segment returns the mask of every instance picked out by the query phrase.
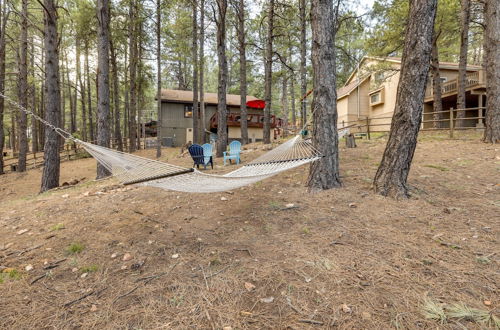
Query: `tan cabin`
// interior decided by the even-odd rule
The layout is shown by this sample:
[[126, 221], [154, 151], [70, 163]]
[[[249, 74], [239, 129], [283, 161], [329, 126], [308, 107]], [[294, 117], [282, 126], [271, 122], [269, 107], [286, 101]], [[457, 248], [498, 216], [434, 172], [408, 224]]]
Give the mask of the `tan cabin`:
[[[344, 86], [337, 90], [338, 127], [353, 126], [351, 132], [366, 132], [366, 125], [369, 121], [370, 131], [389, 131], [396, 100], [397, 91], [400, 75], [401, 59], [394, 57], [383, 58], [371, 57], [364, 57], [355, 71], [350, 76]], [[476, 108], [466, 112], [466, 117], [474, 118], [482, 115], [482, 108], [484, 104], [485, 86], [484, 73], [480, 66], [467, 66], [467, 108]], [[442, 93], [443, 109], [456, 108], [458, 67], [457, 63], [440, 62], [440, 67], [443, 95]], [[424, 120], [432, 119], [433, 106], [432, 79], [429, 77], [426, 89], [424, 104]], [[465, 121], [465, 126], [474, 127], [482, 125], [482, 120], [472, 119]], [[432, 127], [432, 122], [423, 123], [424, 128]], [[447, 119], [448, 113], [443, 113], [443, 117]], [[447, 123], [441, 126], [446, 127]]]

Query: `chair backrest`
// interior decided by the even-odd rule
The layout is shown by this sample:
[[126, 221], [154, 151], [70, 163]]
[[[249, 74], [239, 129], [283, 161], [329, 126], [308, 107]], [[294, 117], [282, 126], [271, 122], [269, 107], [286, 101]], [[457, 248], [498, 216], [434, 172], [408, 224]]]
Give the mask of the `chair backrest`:
[[203, 164], [204, 162], [203, 147], [197, 144], [192, 144], [188, 149], [189, 152], [195, 164]]
[[210, 157], [213, 156], [212, 149], [213, 151], [213, 147], [212, 144], [206, 143], [202, 145], [204, 157], [204, 164], [207, 165], [210, 161]]
[[238, 141], [232, 141], [229, 146], [229, 153], [233, 155], [235, 154], [239, 154], [241, 151], [241, 143]]

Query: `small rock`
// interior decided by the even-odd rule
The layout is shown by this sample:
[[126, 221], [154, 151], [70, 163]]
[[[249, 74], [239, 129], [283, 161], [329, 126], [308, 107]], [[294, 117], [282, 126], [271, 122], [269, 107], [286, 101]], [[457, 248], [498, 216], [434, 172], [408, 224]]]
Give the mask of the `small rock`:
[[170, 257], [173, 259], [175, 259], [179, 258], [179, 254], [174, 254]]
[[125, 253], [122, 259], [124, 261], [128, 261], [132, 259], [132, 255], [128, 253]]
[[112, 259], [115, 259], [117, 257], [117, 253], [113, 253], [111, 256]]
[[29, 231], [27, 230], [29, 229], [22, 229], [18, 231], [17, 234], [17, 235], [21, 235]]
[[479, 237], [476, 233], [476, 235], [473, 235], [472, 238], [477, 239]]
[[33, 268], [34, 267], [30, 264], [26, 266], [25, 269], [27, 271], [31, 271]]
[[97, 310], [97, 306], [96, 305], [92, 305], [90, 311], [92, 312], [96, 312]]
[[60, 197], [64, 198], [68, 198], [69, 196], [69, 194], [65, 194]]
[[74, 273], [78, 271], [78, 268], [74, 267], [76, 268], [72, 268], [72, 272]]
[[256, 287], [256, 286], [249, 282], [245, 282], [244, 287], [245, 285], [246, 290], [249, 292], [255, 289]]
[[83, 197], [84, 196], [86, 197], [90, 195], [90, 191], [86, 191], [88, 192], [83, 193]]
[[352, 313], [352, 309], [346, 304], [342, 304], [341, 308], [344, 313], [350, 313], [348, 314]]
[[88, 273], [84, 273], [80, 276], [82, 279], [87, 277], [88, 275]]
[[366, 320], [372, 319], [371, 318], [371, 314], [367, 312], [362, 312], [361, 315], [362, 318]]
[[357, 208], [357, 205], [354, 203], [350, 203], [347, 205], [351, 208]]
[[121, 270], [124, 270], [128, 268], [126, 267], [128, 266], [124, 265], [122, 267], [121, 265]]
[[285, 207], [288, 208], [293, 208], [295, 205], [292, 203], [288, 203], [290, 204], [286, 204]]
[[223, 327], [223, 330], [230, 330], [234, 329], [230, 326], [227, 326]]
[[482, 302], [485, 304], [483, 305], [490, 306], [492, 305], [492, 302], [488, 300], [486, 300]]
[[152, 240], [148, 240], [148, 244], [150, 245], [154, 243], [153, 242]]
[[260, 301], [263, 303], [272, 303], [274, 301], [274, 297], [270, 296], [272, 297], [261, 298]]
[[221, 197], [221, 201], [226, 201], [229, 200], [225, 197]]

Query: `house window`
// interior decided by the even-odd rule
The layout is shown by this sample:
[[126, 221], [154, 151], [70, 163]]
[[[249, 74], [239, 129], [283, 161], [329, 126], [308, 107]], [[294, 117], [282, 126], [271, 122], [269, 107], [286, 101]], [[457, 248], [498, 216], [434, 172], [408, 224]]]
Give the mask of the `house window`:
[[440, 77], [441, 84], [442, 83], [448, 82], [447, 81], [447, 77]]
[[370, 102], [371, 104], [375, 104], [380, 102], [380, 92], [373, 94], [370, 96]]
[[187, 118], [192, 118], [193, 114], [193, 106], [191, 105], [185, 105], [184, 108], [184, 117]]

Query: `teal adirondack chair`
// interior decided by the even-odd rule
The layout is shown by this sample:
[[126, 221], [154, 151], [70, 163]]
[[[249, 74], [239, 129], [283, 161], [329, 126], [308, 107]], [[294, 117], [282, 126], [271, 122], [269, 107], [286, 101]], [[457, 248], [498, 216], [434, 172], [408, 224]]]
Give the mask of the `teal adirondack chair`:
[[230, 164], [232, 159], [236, 160], [236, 164], [240, 163], [241, 143], [238, 141], [234, 141], [230, 143], [229, 147], [229, 151], [224, 152], [223, 155], [224, 165], [226, 165], [226, 160], [229, 160]]
[[213, 170], [213, 148], [212, 144], [206, 143], [202, 145], [203, 151], [204, 160], [204, 164], [205, 166], [209, 164], [210, 163]]

